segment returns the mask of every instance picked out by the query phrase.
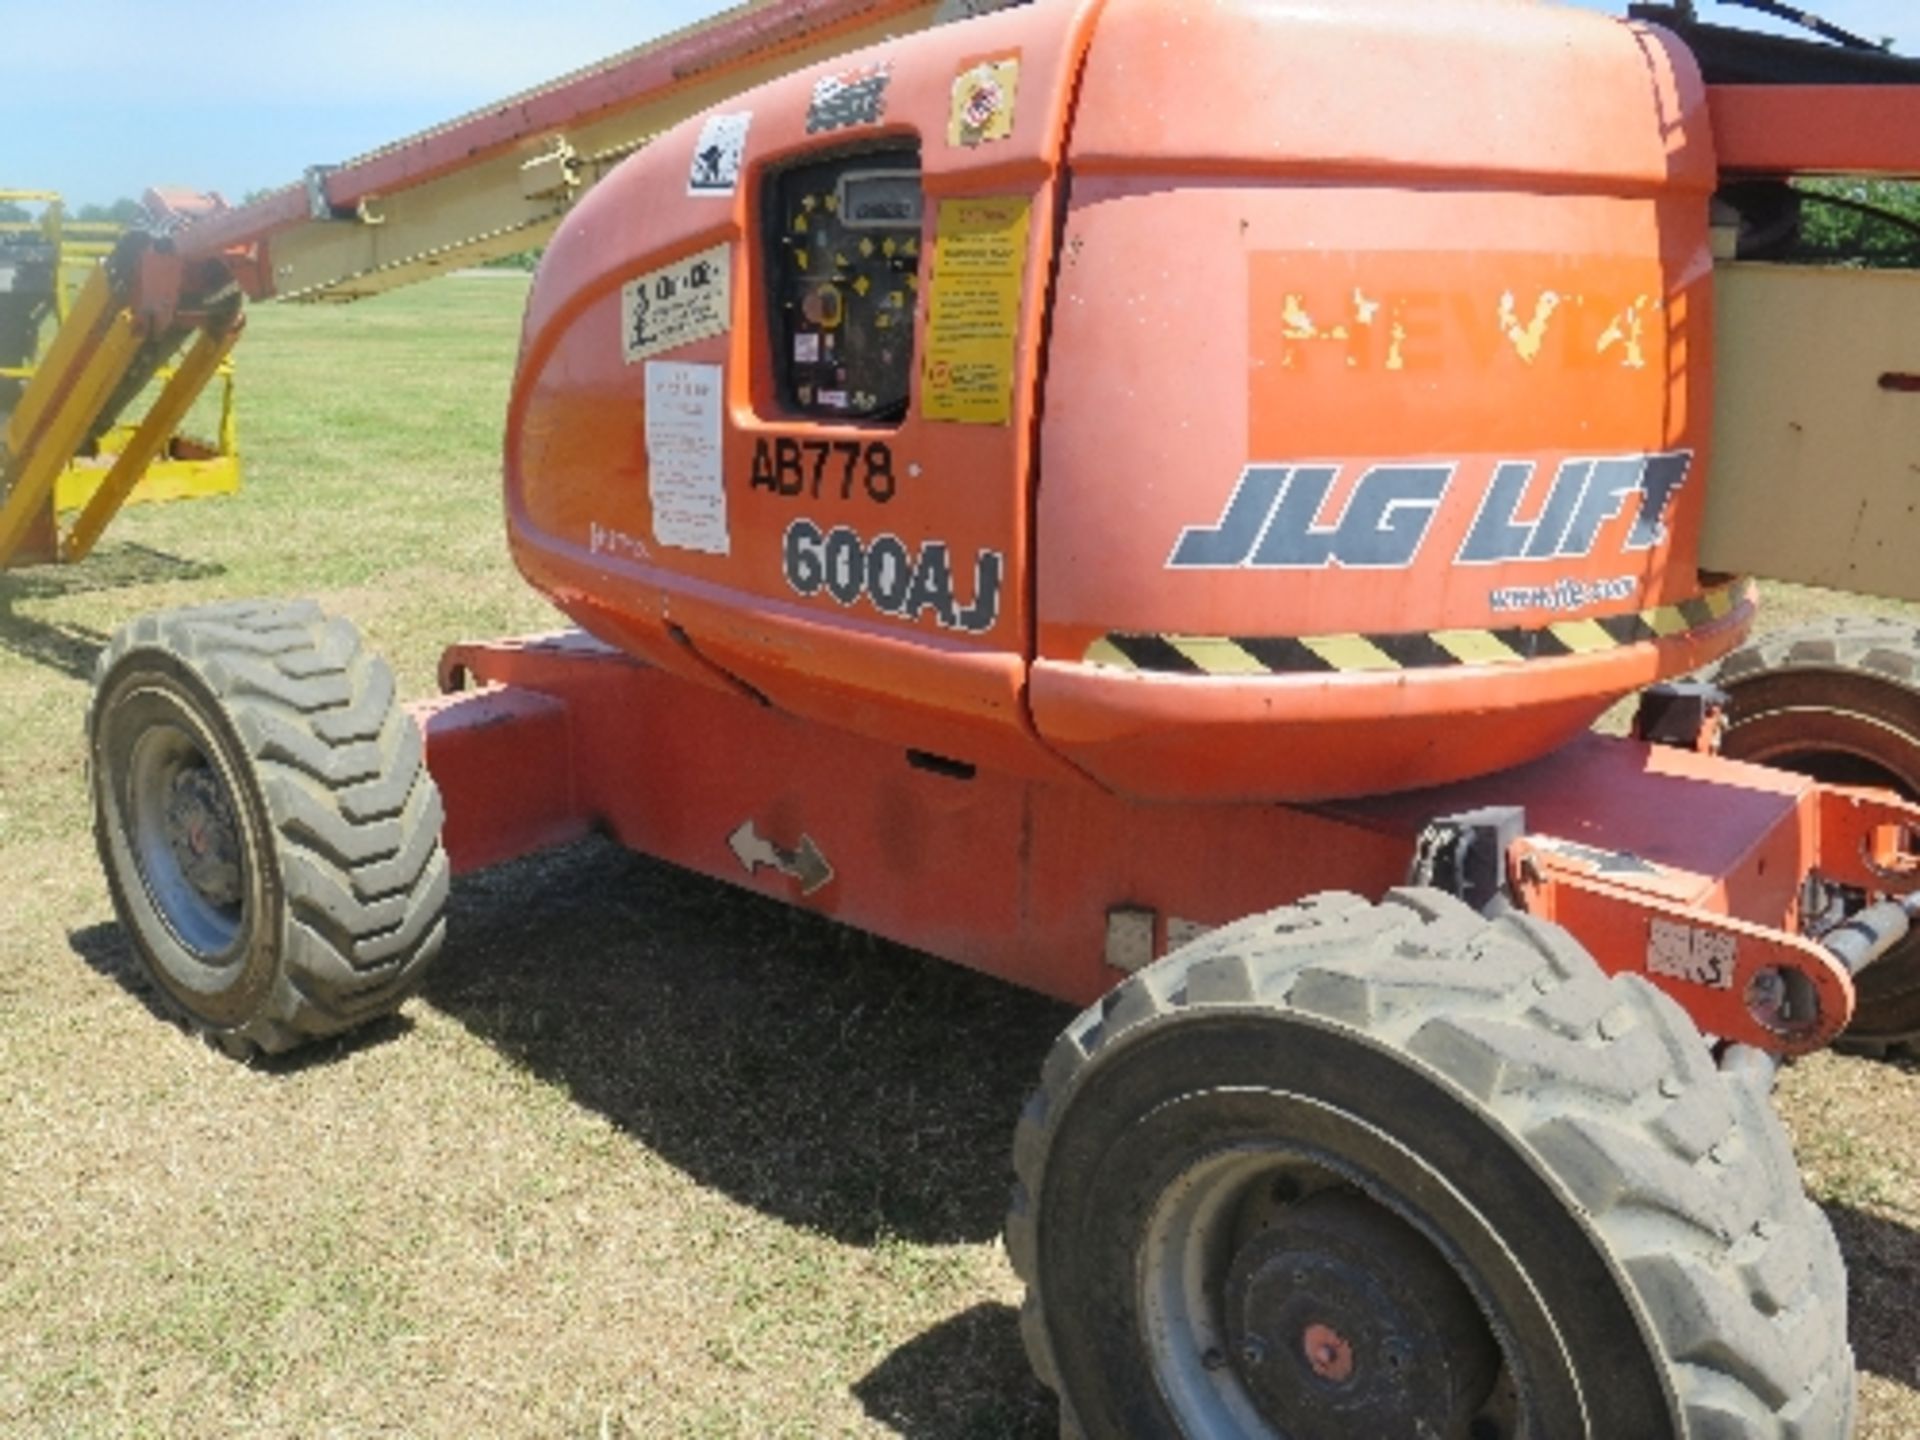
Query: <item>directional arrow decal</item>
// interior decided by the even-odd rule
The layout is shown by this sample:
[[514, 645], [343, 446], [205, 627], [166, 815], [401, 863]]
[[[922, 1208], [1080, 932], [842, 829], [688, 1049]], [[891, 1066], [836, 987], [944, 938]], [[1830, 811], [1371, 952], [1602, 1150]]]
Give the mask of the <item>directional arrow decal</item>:
[[1591, 865], [1597, 874], [1660, 874], [1659, 867], [1629, 852], [1607, 851], [1555, 837], [1536, 836], [1531, 838], [1536, 845], [1572, 859]]
[[763, 867], [770, 867], [796, 881], [802, 895], [811, 895], [834, 879], [834, 869], [811, 838], [803, 833], [796, 849], [786, 850], [759, 834], [752, 819], [742, 822], [728, 838], [728, 845], [750, 877]]

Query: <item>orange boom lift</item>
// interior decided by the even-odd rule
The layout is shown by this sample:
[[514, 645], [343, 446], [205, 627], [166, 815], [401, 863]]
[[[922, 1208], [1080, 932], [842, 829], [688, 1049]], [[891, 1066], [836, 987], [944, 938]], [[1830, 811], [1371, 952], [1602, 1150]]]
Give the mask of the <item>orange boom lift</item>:
[[[9, 431], [0, 549], [129, 376], [190, 341], [205, 370], [237, 333], [241, 294], [351, 297], [544, 236], [505, 429], [505, 512], [515, 562], [580, 628], [449, 649], [439, 697], [402, 708], [384, 664], [305, 603], [228, 603], [134, 620], [104, 654], [89, 723], [100, 848], [123, 924], [179, 1012], [234, 1053], [281, 1050], [392, 1010], [439, 949], [449, 876], [601, 829], [629, 846], [1089, 1007], [1065, 1032], [1018, 1127], [1008, 1250], [1027, 1287], [1027, 1347], [1072, 1436], [1845, 1436], [1854, 1400], [1840, 1257], [1765, 1099], [1776, 1063], [1841, 1040], [1884, 1049], [1920, 1032], [1920, 950], [1906, 937], [1920, 887], [1920, 651], [1910, 629], [1863, 623], [1746, 648], [1757, 574], [1917, 600], [1904, 486], [1920, 440], [1920, 278], [1807, 262], [1798, 176], [1920, 174], [1920, 67], [1859, 43], [1764, 38], [1649, 4], [1629, 23], [1530, 0], [1054, 0], [924, 27], [930, 9], [855, 0], [752, 8], [233, 211], [174, 199], [168, 236], [127, 243], [74, 315], [64, 376], [25, 396]], [[1603, 709], [1639, 694], [1631, 739], [1590, 733]]]

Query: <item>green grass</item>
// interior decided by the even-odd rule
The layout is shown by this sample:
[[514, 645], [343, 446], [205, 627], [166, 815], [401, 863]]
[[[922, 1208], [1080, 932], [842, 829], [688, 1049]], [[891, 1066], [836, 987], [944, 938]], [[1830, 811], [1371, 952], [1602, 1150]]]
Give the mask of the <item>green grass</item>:
[[351, 308], [260, 308], [239, 354], [246, 489], [236, 498], [127, 511], [87, 566], [0, 578], [0, 853], [10, 897], [0, 909], [0, 1435], [476, 1435], [581, 1436], [1046, 1435], [1050, 1412], [1019, 1354], [1012, 1280], [998, 1246], [1012, 1117], [1062, 1016], [1055, 1007], [595, 844], [506, 868], [456, 887], [453, 942], [423, 1000], [372, 1036], [279, 1071], [238, 1069], [151, 1015], [113, 922], [88, 835], [80, 735], [93, 654], [118, 622], [147, 609], [226, 596], [298, 592], [354, 619], [395, 666], [406, 693], [429, 693], [439, 651], [455, 638], [551, 628], [557, 617], [513, 572], [500, 519], [498, 443], [525, 281], [452, 279]]
[[[548, 627], [554, 615], [512, 572], [499, 521], [497, 443], [524, 284], [455, 278], [347, 309], [261, 309], [239, 354], [247, 490], [234, 499], [129, 511], [86, 567], [0, 579], [0, 1147], [0, 1433], [8, 1436], [369, 1435], [1049, 1437], [1051, 1403], [1028, 1377], [1015, 1326], [1018, 1291], [998, 1245], [1013, 1117], [1064, 1014], [1055, 1006], [595, 843], [470, 878], [455, 887], [452, 942], [423, 999], [370, 1035], [276, 1070], [239, 1068], [154, 1018], [113, 922], [88, 835], [80, 734], [93, 653], [117, 623], [142, 610], [230, 595], [305, 593], [361, 624], [413, 694], [429, 691], [438, 650], [454, 638]], [[1854, 1259], [1868, 1437], [1905, 1440], [1920, 1431], [1911, 1295], [1920, 1266], [1920, 1074], [1826, 1056], [1795, 1071], [1782, 1096], [1810, 1177]], [[1830, 609], [1831, 597], [1798, 595], [1794, 609]]]

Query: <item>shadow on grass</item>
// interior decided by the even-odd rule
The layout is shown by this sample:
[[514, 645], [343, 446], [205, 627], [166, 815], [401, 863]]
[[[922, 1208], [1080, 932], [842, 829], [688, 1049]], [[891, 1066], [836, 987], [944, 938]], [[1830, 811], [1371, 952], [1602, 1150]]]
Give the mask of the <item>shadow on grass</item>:
[[[156, 1019], [187, 1033], [191, 1029], [169, 1003], [135, 957], [125, 932], [117, 923], [96, 924], [67, 934], [71, 950], [96, 972], [118, 984]], [[294, 1074], [314, 1066], [332, 1063], [347, 1055], [398, 1039], [414, 1029], [413, 1022], [403, 1015], [391, 1015], [361, 1027], [345, 1035], [310, 1045], [283, 1056], [258, 1056], [248, 1063], [269, 1074]]]
[[1847, 1261], [1851, 1336], [1859, 1368], [1906, 1387], [1920, 1389], [1920, 1327], [1913, 1323], [1914, 1298], [1920, 1294], [1920, 1230], [1843, 1204], [1826, 1210]]
[[558, 1085], [701, 1183], [775, 1217], [860, 1245], [895, 1236], [916, 1243], [978, 1242], [998, 1234], [1008, 1196], [1012, 1126], [1047, 1049], [1069, 1015], [1056, 1004], [714, 882], [696, 878], [598, 841], [465, 878], [454, 889], [448, 951], [427, 982], [426, 999], [534, 1073]]
[[854, 1393], [871, 1418], [910, 1440], [1050, 1440], [1058, 1434], [1058, 1411], [1053, 1396], [1031, 1376], [1019, 1333], [1018, 1311], [1004, 1304], [982, 1303], [946, 1321], [897, 1349], [854, 1387]]
[[0, 649], [82, 681], [91, 678], [94, 661], [109, 636], [88, 626], [48, 621], [18, 613], [20, 601], [43, 601], [159, 583], [198, 580], [223, 573], [223, 566], [186, 559], [138, 545], [120, 544], [101, 548], [79, 565], [45, 565], [17, 571], [0, 571]]

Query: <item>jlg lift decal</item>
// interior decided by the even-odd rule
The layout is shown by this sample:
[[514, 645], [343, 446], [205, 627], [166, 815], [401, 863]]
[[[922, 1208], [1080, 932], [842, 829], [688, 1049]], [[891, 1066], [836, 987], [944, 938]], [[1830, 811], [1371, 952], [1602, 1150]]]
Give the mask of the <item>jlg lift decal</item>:
[[1175, 634], [1110, 633], [1094, 641], [1084, 654], [1085, 662], [1121, 669], [1183, 675], [1245, 676], [1399, 671], [1453, 666], [1514, 664], [1573, 655], [1588, 655], [1683, 634], [1727, 617], [1747, 582], [1737, 581], [1676, 605], [1658, 606], [1626, 614], [1554, 623], [1535, 628], [1456, 629], [1386, 634], [1340, 634], [1316, 636], [1198, 636]]
[[1340, 470], [1335, 466], [1255, 466], [1245, 469], [1221, 516], [1214, 525], [1184, 529], [1167, 563], [1172, 569], [1267, 568], [1402, 568], [1413, 561], [1455, 470], [1454, 465], [1382, 465], [1362, 474], [1342, 514], [1326, 527], [1314, 523]]
[[956, 595], [949, 549], [943, 541], [927, 541], [915, 551], [895, 535], [881, 534], [869, 542], [846, 526], [826, 531], [804, 517], [789, 524], [783, 546], [785, 577], [792, 590], [806, 598], [824, 591], [842, 606], [852, 607], [864, 599], [884, 615], [913, 621], [930, 612], [941, 627], [977, 634], [991, 630], [997, 618], [1005, 565], [1002, 553], [984, 549], [974, 558], [972, 600], [964, 605]]
[[[1234, 569], [1405, 568], [1417, 560], [1460, 464], [1378, 464], [1360, 475], [1338, 516], [1322, 516], [1341, 469], [1335, 465], [1247, 466], [1221, 514], [1212, 525], [1185, 528], [1166, 563], [1172, 569]], [[1691, 451], [1566, 461], [1561, 464], [1538, 516], [1526, 521], [1518, 516], [1537, 466], [1521, 460], [1498, 463], [1455, 563], [1474, 566], [1523, 561], [1579, 559], [1592, 554], [1604, 528], [1633, 505], [1632, 521], [1618, 548], [1624, 552], [1648, 551], [1665, 539], [1665, 517], [1691, 466]]]
[[1643, 456], [1569, 460], [1561, 463], [1543, 509], [1532, 522], [1515, 518], [1536, 471], [1531, 461], [1500, 464], [1456, 562], [1465, 565], [1486, 565], [1518, 560], [1553, 560], [1583, 558], [1591, 554], [1605, 524], [1619, 516], [1631, 499], [1637, 499], [1633, 521], [1619, 548], [1625, 553], [1652, 550], [1666, 538], [1665, 518], [1689, 471], [1693, 454], [1685, 451]]

